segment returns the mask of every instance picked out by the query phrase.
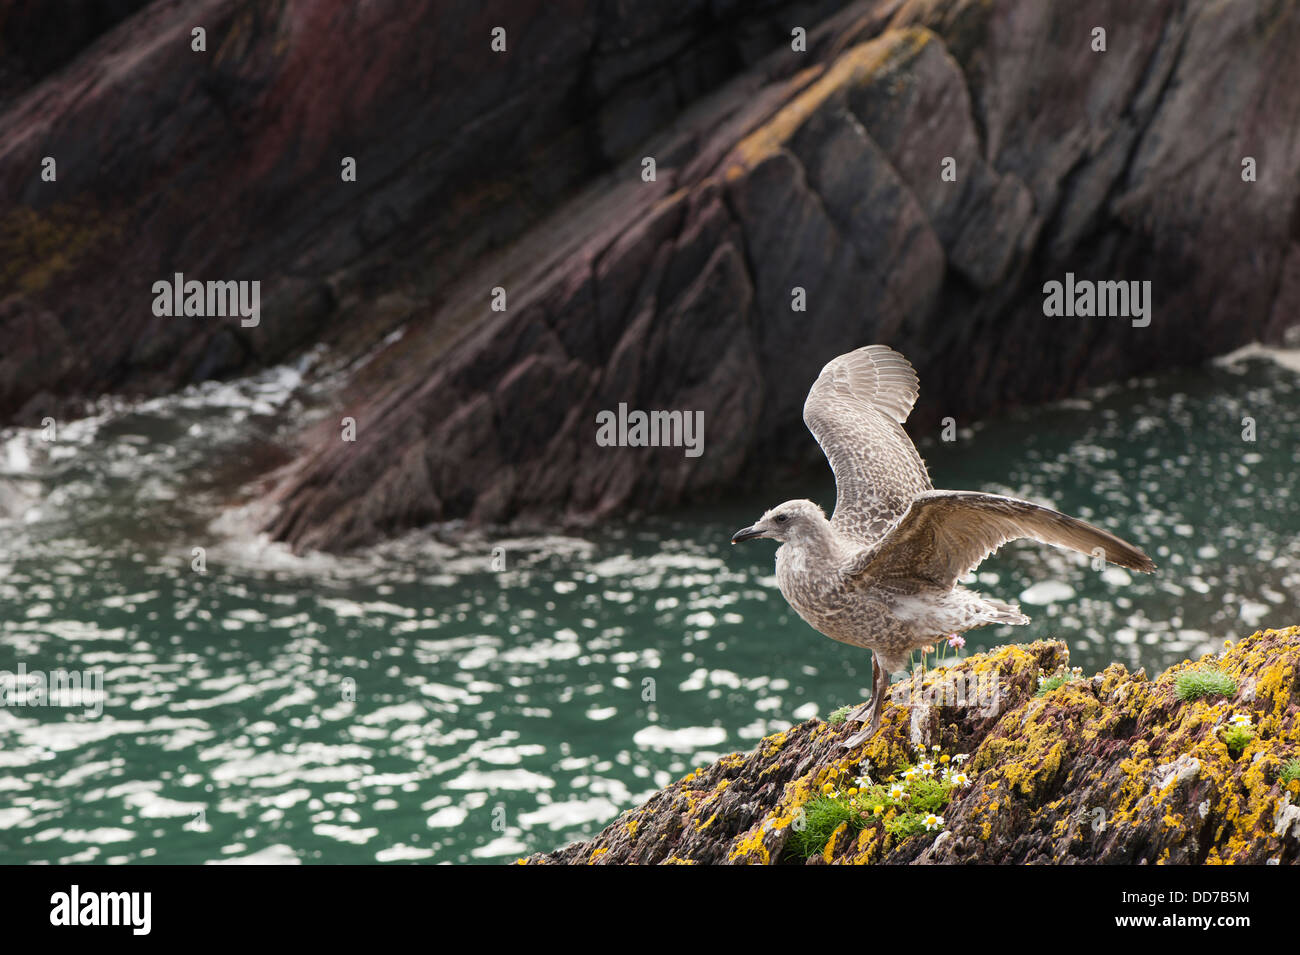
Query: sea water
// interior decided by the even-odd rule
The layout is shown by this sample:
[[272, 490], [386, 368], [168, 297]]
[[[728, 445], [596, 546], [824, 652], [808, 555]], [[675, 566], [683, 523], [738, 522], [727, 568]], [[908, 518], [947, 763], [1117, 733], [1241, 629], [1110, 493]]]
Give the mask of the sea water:
[[[349, 557], [297, 556], [253, 536], [221, 533], [213, 520], [244, 499], [232, 487], [275, 460], [279, 444], [322, 406], [303, 385], [300, 366], [141, 403], [107, 402], [90, 418], [60, 425], [52, 441], [38, 429], [0, 432], [0, 673], [101, 673], [99, 690], [0, 706], [0, 862], [252, 863], [501, 862], [584, 837], [690, 769], [751, 746], [762, 736], [865, 698], [871, 679], [868, 653], [821, 638], [790, 611], [774, 586], [771, 541], [730, 546], [729, 535], [784, 498], [811, 496], [830, 510], [835, 497], [828, 471], [721, 506], [701, 507], [590, 533], [440, 544], [428, 530]], [[936, 486], [987, 490], [1040, 500], [1117, 532], [1152, 554], [1160, 571], [1151, 577], [1089, 566], [1087, 558], [1029, 542], [1013, 543], [982, 565], [970, 586], [1022, 606], [1032, 624], [969, 631], [967, 653], [1004, 642], [1059, 637], [1087, 674], [1116, 661], [1150, 674], [1261, 627], [1300, 624], [1300, 528], [1296, 452], [1300, 442], [1300, 377], [1292, 355], [1260, 353], [958, 428], [954, 441], [916, 434]]]

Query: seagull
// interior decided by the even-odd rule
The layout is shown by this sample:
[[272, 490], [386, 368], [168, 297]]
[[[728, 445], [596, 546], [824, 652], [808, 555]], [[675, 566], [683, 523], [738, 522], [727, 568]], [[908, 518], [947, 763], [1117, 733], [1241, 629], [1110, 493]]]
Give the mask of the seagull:
[[912, 651], [973, 628], [993, 624], [1023, 625], [1030, 622], [1017, 605], [988, 597], [957, 583], [1003, 544], [1023, 537], [1089, 554], [1146, 574], [1156, 567], [1145, 553], [1109, 532], [1030, 501], [981, 492], [933, 489], [925, 464], [902, 427], [919, 395], [919, 381], [909, 361], [888, 346], [869, 345], [839, 356], [824, 366], [804, 402], [803, 419], [825, 454], [836, 479], [836, 505], [831, 519], [811, 500], [790, 500], [767, 511], [757, 522], [734, 533], [732, 543], [764, 538], [782, 542], [775, 555], [776, 581], [783, 596], [801, 618], [826, 637], [872, 651], [872, 698], [849, 717], [870, 725], [841, 744], [849, 749], [872, 737], [878, 729], [891, 673], [903, 669]]

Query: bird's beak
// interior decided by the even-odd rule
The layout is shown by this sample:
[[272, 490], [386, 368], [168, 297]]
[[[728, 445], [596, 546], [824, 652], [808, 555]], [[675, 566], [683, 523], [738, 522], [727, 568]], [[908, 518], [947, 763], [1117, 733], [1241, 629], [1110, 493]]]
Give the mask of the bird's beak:
[[754, 526], [749, 526], [739, 530], [731, 537], [731, 543], [737, 543], [763, 536], [763, 531]]

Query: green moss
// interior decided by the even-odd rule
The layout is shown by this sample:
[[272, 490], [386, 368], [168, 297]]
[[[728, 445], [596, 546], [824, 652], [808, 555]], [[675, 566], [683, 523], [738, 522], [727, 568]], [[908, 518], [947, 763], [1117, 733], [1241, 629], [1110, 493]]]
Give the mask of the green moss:
[[828, 717], [827, 722], [831, 725], [841, 725], [854, 707], [847, 705], [834, 710]]
[[1232, 697], [1237, 691], [1237, 683], [1233, 677], [1213, 667], [1198, 667], [1179, 674], [1175, 682], [1175, 692], [1179, 699], [1185, 702], [1212, 696]]

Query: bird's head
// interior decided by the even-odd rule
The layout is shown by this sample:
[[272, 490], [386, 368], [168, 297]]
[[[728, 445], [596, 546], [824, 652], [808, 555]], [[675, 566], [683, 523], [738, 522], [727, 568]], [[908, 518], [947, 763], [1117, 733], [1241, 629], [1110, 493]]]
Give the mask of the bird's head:
[[781, 504], [769, 510], [755, 523], [736, 532], [730, 541], [734, 543], [760, 538], [774, 539], [783, 542], [798, 542], [820, 533], [828, 523], [824, 513], [818, 505], [808, 500], [792, 500]]

